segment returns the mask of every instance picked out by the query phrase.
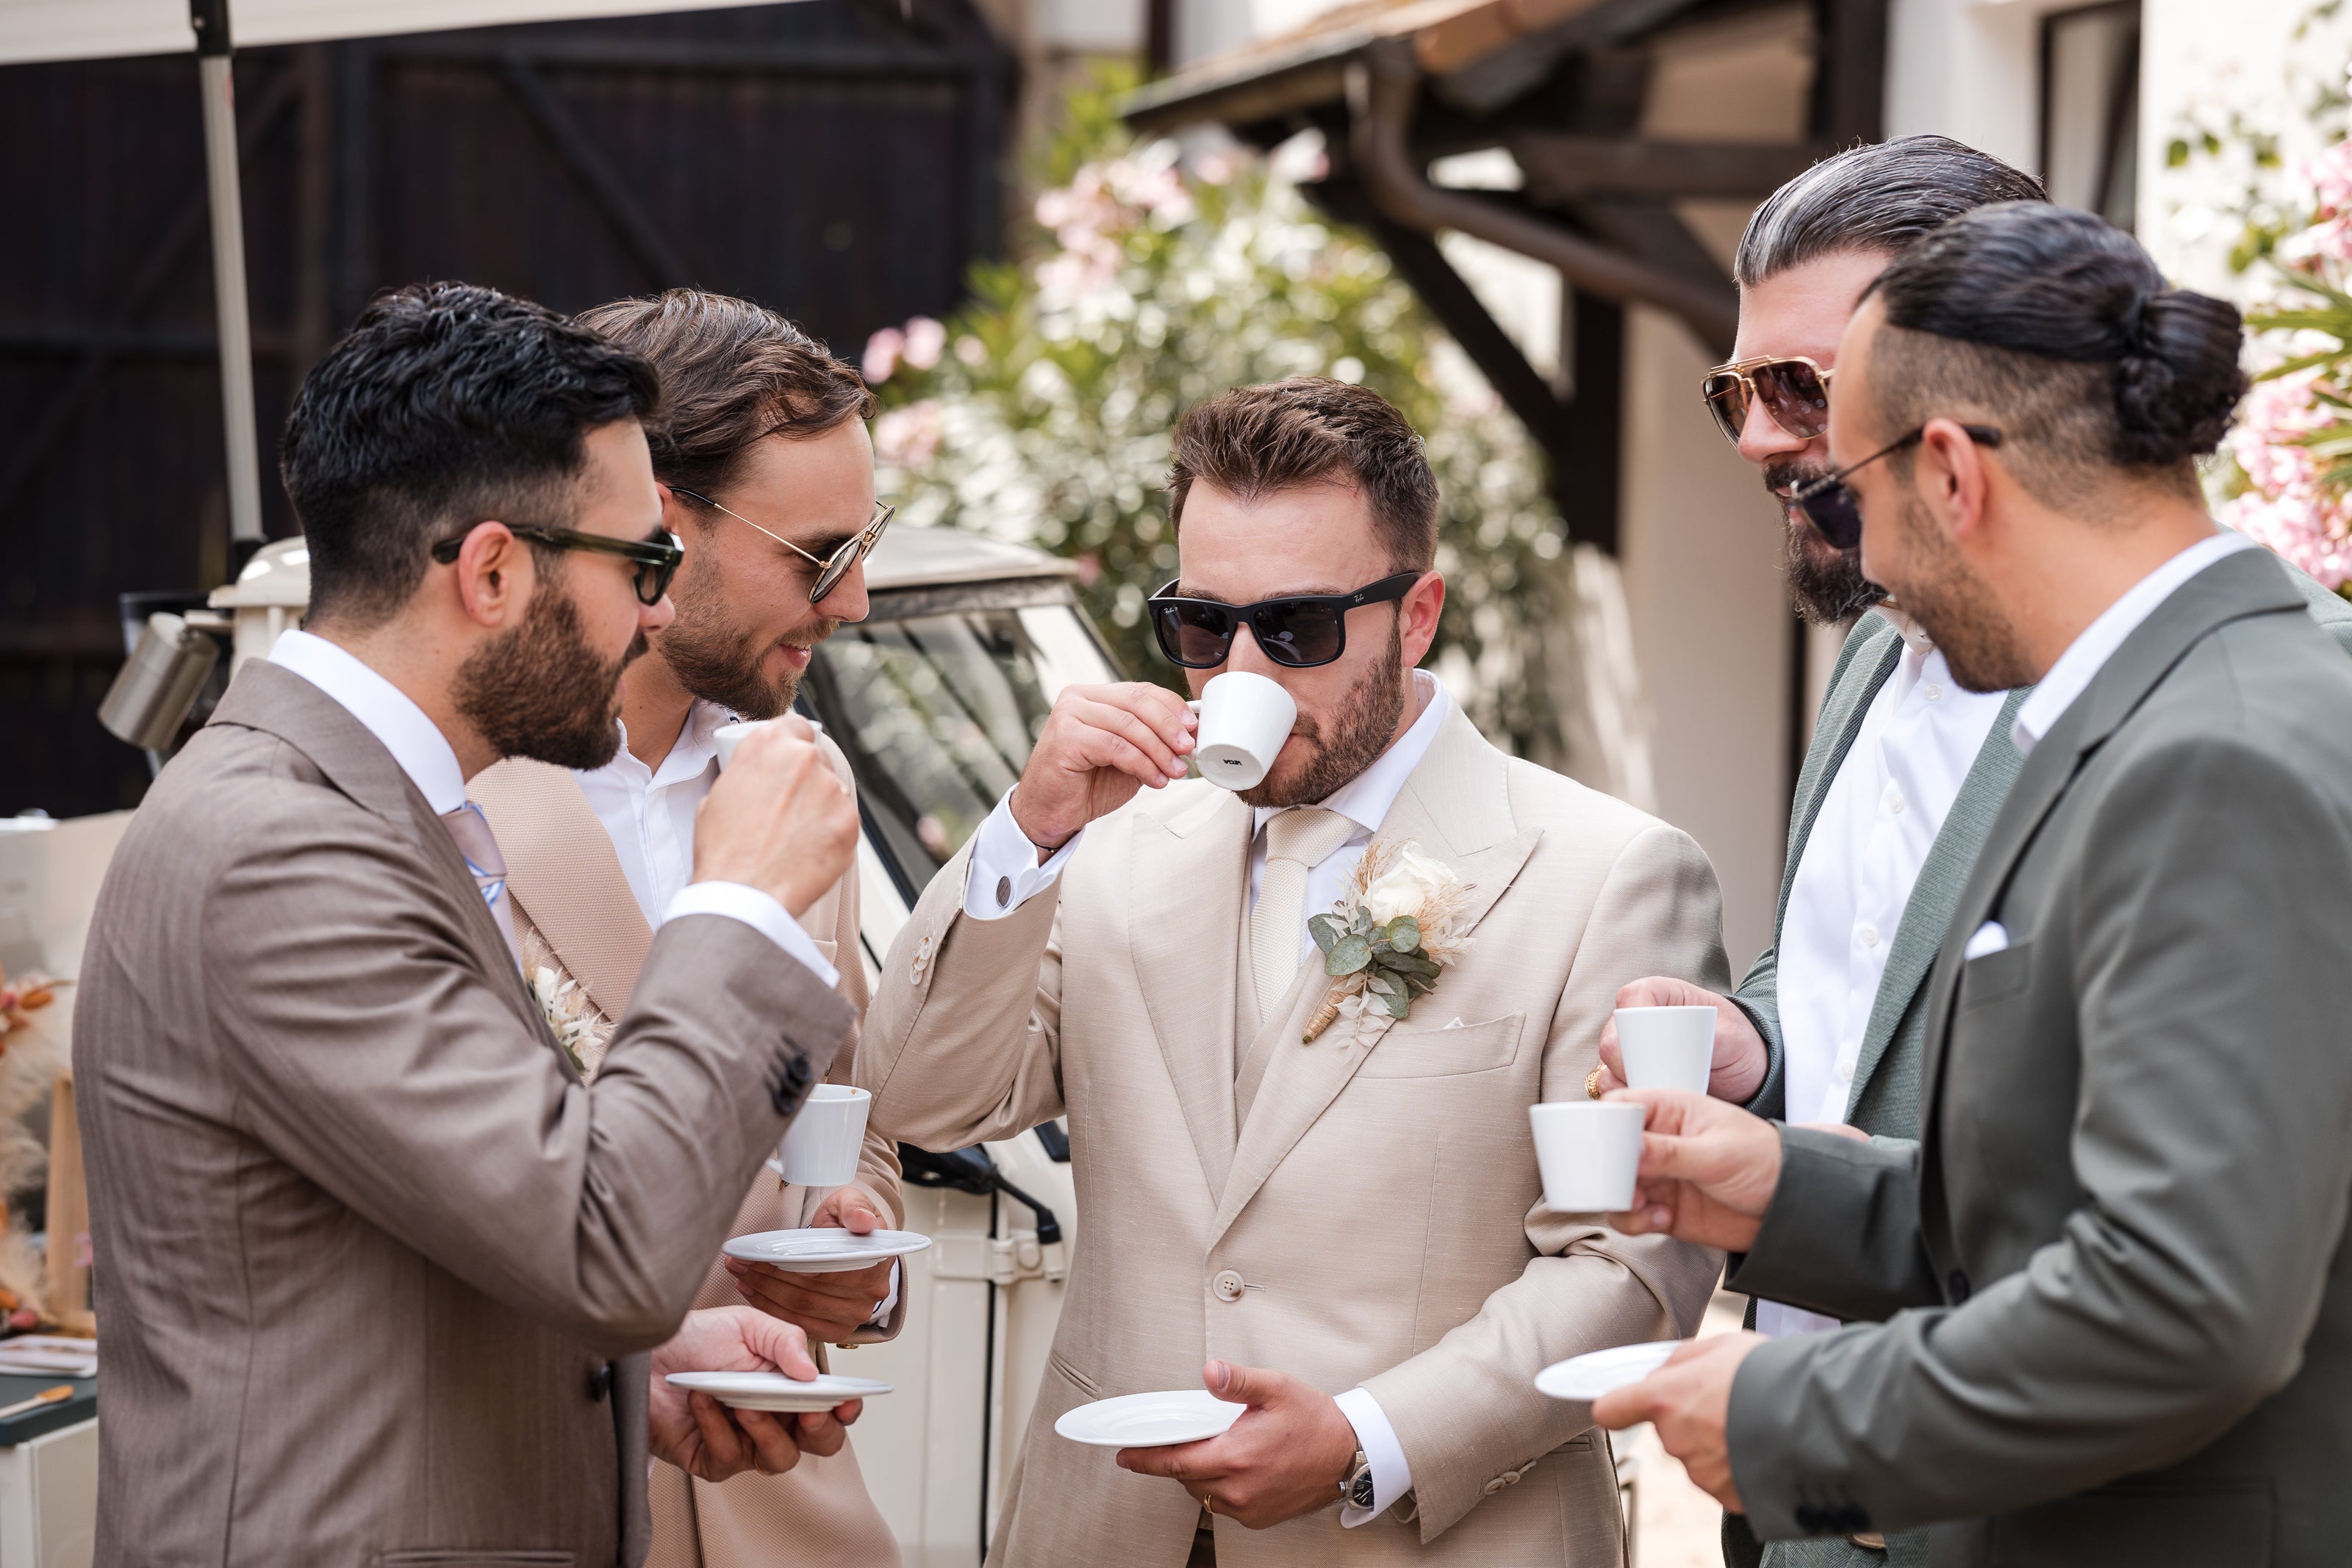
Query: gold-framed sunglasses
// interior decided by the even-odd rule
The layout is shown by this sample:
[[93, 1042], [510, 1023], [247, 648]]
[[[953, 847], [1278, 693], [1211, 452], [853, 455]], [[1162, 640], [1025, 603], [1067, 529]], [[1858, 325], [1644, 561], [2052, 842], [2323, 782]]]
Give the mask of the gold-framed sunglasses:
[[1810, 441], [1825, 434], [1829, 421], [1829, 386], [1832, 374], [1807, 357], [1767, 355], [1727, 363], [1709, 370], [1702, 380], [1702, 395], [1719, 429], [1735, 446], [1740, 439], [1752, 404], [1760, 402], [1774, 424], [1795, 439]]
[[672, 484], [671, 492], [724, 514], [746, 524], [819, 568], [808, 598], [812, 605], [823, 601], [873, 549], [895, 514], [895, 507], [878, 503], [872, 517], [863, 529], [835, 549], [829, 556], [822, 558], [698, 492]]

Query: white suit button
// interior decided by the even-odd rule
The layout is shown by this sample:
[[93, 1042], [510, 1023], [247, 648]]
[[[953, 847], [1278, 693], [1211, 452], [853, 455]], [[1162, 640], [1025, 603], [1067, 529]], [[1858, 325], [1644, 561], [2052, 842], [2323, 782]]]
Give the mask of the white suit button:
[[1509, 1484], [1509, 1479], [1505, 1477], [1497, 1477], [1491, 1479], [1481, 1488], [1481, 1495], [1491, 1496], [1497, 1494]]
[[1212, 1290], [1220, 1300], [1230, 1303], [1238, 1300], [1244, 1291], [1244, 1282], [1242, 1276], [1236, 1271], [1226, 1270], [1215, 1275], [1212, 1281]]

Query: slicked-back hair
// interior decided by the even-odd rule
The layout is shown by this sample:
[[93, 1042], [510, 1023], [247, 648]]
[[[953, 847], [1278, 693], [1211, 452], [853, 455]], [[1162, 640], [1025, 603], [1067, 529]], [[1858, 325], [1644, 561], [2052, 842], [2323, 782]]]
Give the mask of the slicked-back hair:
[[1379, 394], [1360, 386], [1322, 378], [1299, 378], [1233, 390], [1188, 410], [1177, 425], [1170, 479], [1171, 521], [1180, 532], [1185, 501], [1194, 483], [1205, 483], [1246, 503], [1283, 491], [1328, 484], [1349, 485], [1365, 497], [1391, 571], [1428, 570], [1436, 558], [1438, 490], [1419, 435], [1402, 413]]
[[2096, 215], [2039, 202], [1990, 206], [1957, 220], [1895, 260], [1864, 295], [1882, 305], [1885, 323], [1872, 341], [1869, 388], [1889, 439], [1934, 417], [1981, 417], [2002, 429], [2001, 458], [2037, 497], [2060, 509], [2076, 509], [2112, 487], [2117, 472], [2196, 495], [2194, 458], [2215, 449], [2244, 390], [2239, 311], [2228, 302], [2169, 286], [2137, 241]]
[[1778, 188], [1752, 214], [1737, 252], [1734, 277], [1745, 287], [1821, 256], [1854, 252], [1898, 254], [1954, 218], [1982, 206], [2011, 201], [2046, 201], [2046, 191], [2036, 178], [1947, 136], [1917, 135], [1852, 148], [1827, 158]]
[[377, 298], [306, 377], [289, 413], [281, 445], [281, 476], [310, 548], [310, 616], [363, 627], [389, 619], [409, 601], [425, 574], [432, 545], [485, 519], [569, 527], [568, 501], [586, 463], [584, 438], [591, 430], [655, 412], [658, 382], [645, 361], [542, 306], [473, 285], [441, 283], [404, 288]]
[[770, 434], [800, 440], [822, 434], [852, 419], [872, 418], [877, 402], [856, 370], [831, 356], [827, 347], [780, 315], [750, 301], [696, 289], [677, 288], [656, 297], [615, 301], [582, 313], [581, 322], [649, 361], [664, 387], [662, 417], [649, 433], [655, 473], [663, 482], [709, 495], [727, 487], [751, 448]]

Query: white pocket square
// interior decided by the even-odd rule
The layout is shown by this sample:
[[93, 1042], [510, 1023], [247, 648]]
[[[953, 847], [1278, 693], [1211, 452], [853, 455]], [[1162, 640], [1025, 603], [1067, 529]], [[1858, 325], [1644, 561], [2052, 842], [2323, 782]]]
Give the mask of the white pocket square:
[[1970, 960], [2006, 950], [2010, 945], [2008, 934], [2002, 925], [1997, 921], [1988, 920], [1976, 930], [1964, 947], [1964, 959]]

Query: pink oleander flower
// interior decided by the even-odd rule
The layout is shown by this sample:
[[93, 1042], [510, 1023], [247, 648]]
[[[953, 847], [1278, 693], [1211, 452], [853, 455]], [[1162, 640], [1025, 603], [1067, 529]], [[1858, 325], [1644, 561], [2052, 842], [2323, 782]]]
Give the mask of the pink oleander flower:
[[884, 465], [916, 472], [927, 469], [939, 450], [942, 435], [941, 409], [936, 399], [927, 399], [885, 413], [875, 423], [873, 434], [877, 460]]
[[929, 371], [938, 364], [946, 346], [946, 329], [942, 323], [931, 318], [919, 316], [908, 320], [904, 329], [901, 357], [906, 364], [918, 371]]
[[906, 346], [905, 336], [898, 328], [882, 328], [869, 337], [862, 360], [861, 368], [865, 380], [870, 384], [879, 384], [887, 382], [895, 371]]

